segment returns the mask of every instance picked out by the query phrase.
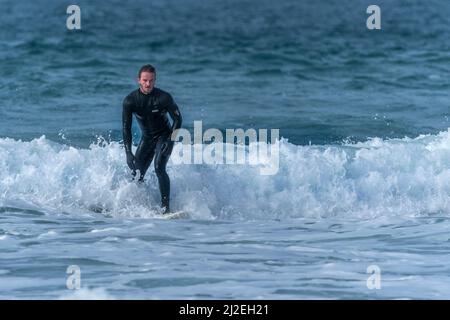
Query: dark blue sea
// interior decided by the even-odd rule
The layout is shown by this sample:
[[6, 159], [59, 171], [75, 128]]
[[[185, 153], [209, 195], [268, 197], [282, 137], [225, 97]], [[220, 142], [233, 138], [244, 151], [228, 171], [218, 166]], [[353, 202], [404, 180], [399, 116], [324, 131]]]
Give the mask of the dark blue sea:
[[[0, 0], [0, 299], [450, 299], [450, 275], [450, 1], [441, 0], [327, 0], [207, 0], [98, 1]], [[225, 133], [227, 129], [279, 129], [277, 172], [263, 176], [257, 164], [168, 163], [172, 209], [188, 213], [188, 219], [164, 220], [158, 212], [160, 198], [157, 179], [152, 166], [143, 185], [130, 180], [122, 139], [122, 100], [135, 88], [138, 68], [149, 63], [157, 67], [157, 87], [170, 92], [183, 114], [183, 128], [194, 133], [194, 121], [202, 121], [203, 130], [212, 129]], [[367, 6], [374, 4], [381, 8], [381, 31], [366, 28]], [[68, 30], [66, 25], [70, 3], [80, 7], [81, 30]], [[69, 285], [74, 268], [81, 271], [78, 291]], [[134, 151], [140, 138], [139, 127], [133, 122]], [[249, 153], [249, 144], [242, 146]]]

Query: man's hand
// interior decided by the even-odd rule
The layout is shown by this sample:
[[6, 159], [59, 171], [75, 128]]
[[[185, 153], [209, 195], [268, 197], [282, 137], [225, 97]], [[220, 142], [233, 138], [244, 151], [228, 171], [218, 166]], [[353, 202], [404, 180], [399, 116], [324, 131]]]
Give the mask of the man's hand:
[[127, 164], [130, 169], [134, 171], [135, 169], [136, 171], [135, 164], [135, 156], [130, 152], [131, 153], [127, 153], [126, 156]]

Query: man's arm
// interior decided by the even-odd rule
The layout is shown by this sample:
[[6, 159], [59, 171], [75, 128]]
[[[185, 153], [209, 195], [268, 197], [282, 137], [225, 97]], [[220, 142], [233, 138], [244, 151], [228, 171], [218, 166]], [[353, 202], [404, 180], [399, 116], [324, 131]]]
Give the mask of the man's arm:
[[133, 103], [130, 97], [125, 97], [123, 104], [122, 122], [123, 132], [123, 138], [126, 155], [127, 164], [130, 169], [133, 170], [133, 174], [135, 174], [135, 158], [132, 152], [131, 146], [132, 144], [132, 134], [131, 130], [132, 124], [132, 119]]
[[177, 105], [174, 101], [170, 94], [169, 94], [167, 98], [167, 102], [166, 107], [173, 121], [172, 128], [171, 127], [172, 132], [175, 130], [180, 128], [182, 124], [182, 117], [179, 109]]
[[123, 138], [125, 150], [127, 154], [132, 153], [131, 144], [132, 146], [132, 134], [131, 130], [132, 126], [132, 102], [130, 98], [131, 97], [126, 97], [123, 102], [122, 122], [123, 134]]

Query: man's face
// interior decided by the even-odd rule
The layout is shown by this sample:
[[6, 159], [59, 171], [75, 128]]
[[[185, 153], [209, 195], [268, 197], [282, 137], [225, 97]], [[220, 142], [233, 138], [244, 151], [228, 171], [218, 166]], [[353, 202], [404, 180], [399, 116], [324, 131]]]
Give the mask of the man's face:
[[141, 91], [145, 94], [147, 94], [151, 92], [154, 86], [155, 82], [155, 75], [154, 73], [146, 72], [142, 72], [138, 81], [139, 82]]

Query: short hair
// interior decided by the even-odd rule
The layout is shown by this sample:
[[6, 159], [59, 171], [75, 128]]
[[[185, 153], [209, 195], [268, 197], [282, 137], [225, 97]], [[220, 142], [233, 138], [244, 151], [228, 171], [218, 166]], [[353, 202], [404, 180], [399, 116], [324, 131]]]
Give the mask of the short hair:
[[139, 80], [141, 76], [142, 71], [143, 72], [147, 72], [152, 73], [156, 75], [156, 71], [155, 67], [151, 66], [153, 65], [148, 64], [143, 66], [142, 66], [139, 71], [138, 76]]

